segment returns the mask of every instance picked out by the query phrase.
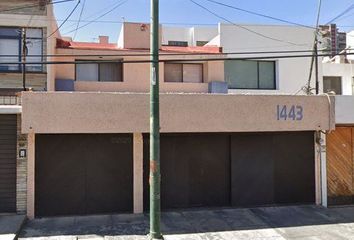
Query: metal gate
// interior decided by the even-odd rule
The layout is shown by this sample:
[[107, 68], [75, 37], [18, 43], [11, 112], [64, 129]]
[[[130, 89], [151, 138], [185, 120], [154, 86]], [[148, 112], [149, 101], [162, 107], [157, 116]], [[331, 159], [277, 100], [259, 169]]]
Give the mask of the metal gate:
[[36, 179], [35, 198], [36, 216], [75, 215], [95, 214], [125, 212], [132, 212], [133, 204], [133, 150], [132, 135], [124, 134], [67, 134], [57, 135], [36, 135]]
[[[230, 204], [230, 163], [229, 136], [225, 134], [163, 134], [161, 137], [161, 203], [162, 209], [197, 207], [225, 206]], [[144, 189], [145, 209], [148, 209], [148, 176], [149, 150], [148, 137], [144, 137], [144, 175], [145, 185]]]
[[[315, 202], [314, 133], [309, 132], [285, 133], [242, 133], [218, 134], [214, 133], [196, 134], [161, 134], [161, 199], [162, 209], [198, 207], [239, 206], [243, 207], [286, 204], [310, 204]], [[147, 210], [149, 203], [148, 187], [149, 163], [149, 139], [147, 134], [144, 139], [144, 200], [144, 205]]]
[[16, 212], [16, 163], [17, 129], [17, 115], [0, 115], [0, 213]]
[[232, 182], [231, 180], [232, 205], [246, 207], [251, 206], [289, 204], [306, 204], [315, 202], [315, 168], [314, 145], [314, 132], [287, 132], [285, 133], [255, 133], [233, 134], [231, 140], [231, 162]]

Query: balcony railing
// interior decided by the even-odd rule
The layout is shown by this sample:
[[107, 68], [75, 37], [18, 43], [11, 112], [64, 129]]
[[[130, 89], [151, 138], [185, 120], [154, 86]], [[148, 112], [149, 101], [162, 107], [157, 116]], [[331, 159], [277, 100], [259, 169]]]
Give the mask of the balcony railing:
[[0, 91], [0, 105], [21, 105], [21, 93], [17, 91]]

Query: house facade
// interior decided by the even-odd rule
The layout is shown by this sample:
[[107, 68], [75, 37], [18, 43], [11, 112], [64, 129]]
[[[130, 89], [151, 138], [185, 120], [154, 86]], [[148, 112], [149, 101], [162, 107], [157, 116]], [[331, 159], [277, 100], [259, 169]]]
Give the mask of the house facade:
[[[297, 80], [307, 79], [309, 59], [294, 59], [287, 61], [277, 57], [256, 61], [224, 61], [225, 56], [240, 57], [233, 52], [258, 50], [265, 45], [271, 52], [283, 45], [282, 50], [307, 49], [306, 44], [312, 44], [310, 31], [296, 28], [274, 27], [279, 29], [273, 31], [270, 26], [248, 26], [283, 41], [256, 39], [248, 32], [239, 32], [235, 26], [221, 25], [215, 30], [194, 30], [193, 38], [176, 39], [181, 33], [171, 35], [161, 27], [160, 68], [161, 114], [161, 140], [162, 210], [201, 207], [241, 207], [298, 204], [327, 204], [325, 162], [326, 156], [319, 132], [333, 130], [335, 125], [334, 112], [334, 98], [325, 96], [298, 96], [292, 95], [304, 85]], [[124, 23], [117, 43], [112, 43], [105, 37], [101, 37], [98, 43], [75, 42], [57, 35], [51, 43], [55, 47], [53, 60], [64, 61], [69, 63], [46, 67], [46, 83], [44, 88], [21, 93], [21, 131], [27, 145], [17, 150], [27, 166], [23, 171], [26, 176], [23, 209], [30, 218], [36, 217], [112, 213], [141, 213], [148, 208], [149, 139], [149, 102], [148, 95], [150, 78], [149, 51], [149, 24], [139, 23]], [[294, 41], [292, 37], [301, 33], [305, 35], [303, 39]], [[240, 55], [246, 57], [253, 56], [249, 53]], [[295, 66], [305, 71], [293, 70]], [[236, 77], [244, 73], [241, 80]], [[292, 73], [286, 75], [286, 69]]]
[[[55, 38], [48, 37], [55, 29], [56, 22], [54, 21], [51, 1], [33, 0], [19, 1], [1, 1], [0, 6], [1, 12], [0, 17], [1, 21], [0, 26], [0, 62], [9, 64], [2, 64], [0, 68], [0, 123], [1, 121], [0, 134], [1, 143], [0, 152], [0, 213], [26, 213], [27, 197], [27, 135], [21, 133], [21, 114], [22, 110], [20, 93], [24, 88], [36, 91], [42, 91], [52, 89], [52, 86], [48, 85], [47, 77], [55, 76], [51, 66], [47, 66], [40, 64], [30, 64], [26, 65], [26, 74], [24, 78], [23, 73], [23, 67], [17, 63], [23, 60], [24, 49], [27, 54], [27, 61], [35, 62], [39, 62], [47, 60], [43, 56], [54, 53], [55, 47]], [[12, 61], [17, 64], [11, 64]]]
[[[319, 151], [320, 143], [317, 131], [334, 129], [334, 100], [330, 100], [325, 96], [306, 96], [259, 94], [228, 94], [225, 72], [224, 54], [219, 45], [189, 46], [165, 46], [161, 38], [160, 56], [161, 138], [162, 210], [201, 207], [241, 207], [298, 204], [325, 204], [326, 196], [323, 166], [324, 153]], [[149, 24], [125, 23], [117, 44], [102, 36], [99, 43], [83, 43], [60, 39], [57, 43], [56, 60], [67, 61], [74, 64], [59, 65], [55, 67], [55, 77], [47, 80], [56, 87], [56, 91], [46, 92], [24, 92], [22, 98], [22, 132], [28, 135], [28, 157], [27, 216], [32, 217], [113, 213], [141, 213], [148, 208], [149, 133], [149, 90], [150, 72], [148, 60]], [[215, 61], [206, 61], [212, 56]]]

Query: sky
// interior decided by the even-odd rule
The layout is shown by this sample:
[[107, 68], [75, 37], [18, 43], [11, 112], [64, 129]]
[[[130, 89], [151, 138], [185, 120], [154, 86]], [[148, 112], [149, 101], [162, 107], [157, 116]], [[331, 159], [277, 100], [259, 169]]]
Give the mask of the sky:
[[[98, 35], [105, 35], [109, 36], [111, 42], [116, 42], [120, 31], [122, 21], [137, 22], [150, 22], [150, 0], [127, 0], [126, 2], [99, 20], [104, 22], [95, 22], [79, 29], [76, 34], [75, 41], [97, 41]], [[302, 24], [314, 26], [316, 22], [316, 18], [319, 0], [297, 0], [293, 1], [287, 0], [217, 0], [217, 1], [252, 11]], [[160, 0], [160, 23], [178, 26], [196, 26], [200, 25], [205, 26], [216, 24], [225, 21], [214, 16], [205, 10], [196, 5], [189, 0]], [[82, 0], [68, 21], [61, 27], [60, 32], [65, 36], [74, 36], [80, 14], [84, 1], [86, 1], [82, 12], [80, 26], [84, 25], [110, 10], [125, 0]], [[193, 0], [208, 8], [219, 15], [235, 23], [276, 24], [283, 24], [277, 21], [272, 20], [231, 9], [211, 3], [206, 0]], [[320, 24], [325, 24], [349, 7], [354, 2], [351, 0], [322, 0], [322, 5], [320, 19]], [[71, 2], [54, 4], [55, 15], [58, 20], [65, 20], [79, 0], [75, 0]], [[353, 9], [336, 22], [340, 30], [347, 31], [354, 29], [354, 9]], [[59, 26], [62, 21], [58, 21]]]

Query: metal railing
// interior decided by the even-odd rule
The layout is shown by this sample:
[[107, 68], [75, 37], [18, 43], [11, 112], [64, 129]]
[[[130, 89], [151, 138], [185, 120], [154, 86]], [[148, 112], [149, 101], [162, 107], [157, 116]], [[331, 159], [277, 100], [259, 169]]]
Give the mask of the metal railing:
[[6, 94], [5, 92], [5, 94], [0, 92], [0, 105], [21, 105], [21, 98], [19, 94], [14, 95], [10, 94]]

